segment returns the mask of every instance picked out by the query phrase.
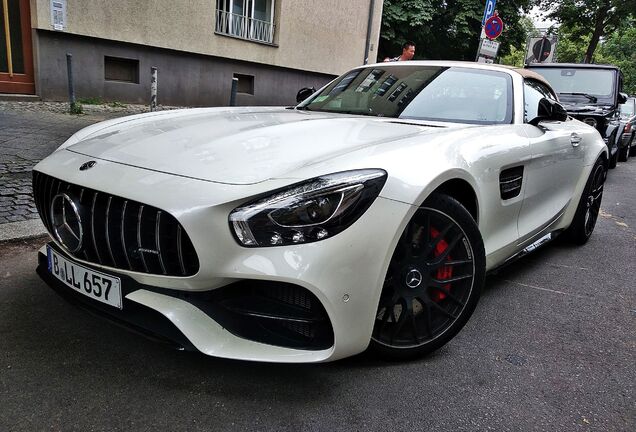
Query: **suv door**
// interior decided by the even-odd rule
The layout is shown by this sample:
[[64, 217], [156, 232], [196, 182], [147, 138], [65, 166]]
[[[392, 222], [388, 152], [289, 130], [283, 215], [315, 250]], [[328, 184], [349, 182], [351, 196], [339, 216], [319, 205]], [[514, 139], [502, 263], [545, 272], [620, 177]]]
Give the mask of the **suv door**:
[[[518, 221], [518, 227], [521, 243], [538, 235], [561, 216], [574, 195], [583, 165], [585, 141], [579, 132], [581, 128], [581, 123], [569, 117], [566, 121], [543, 121], [536, 126], [526, 128], [530, 142], [530, 159], [527, 164], [527, 180], [524, 199]], [[540, 98], [546, 98], [558, 101], [551, 89], [539, 81], [527, 78], [524, 83], [524, 97], [525, 121], [528, 122], [537, 116]]]

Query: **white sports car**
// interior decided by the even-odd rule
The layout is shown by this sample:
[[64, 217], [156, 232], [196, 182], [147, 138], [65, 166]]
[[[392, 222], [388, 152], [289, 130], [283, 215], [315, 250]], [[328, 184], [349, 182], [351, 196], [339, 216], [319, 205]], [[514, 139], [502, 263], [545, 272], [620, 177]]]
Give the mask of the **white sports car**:
[[349, 71], [293, 108], [208, 108], [151, 113], [103, 122], [79, 131], [34, 169], [33, 186], [37, 208], [53, 239], [40, 251], [38, 273], [59, 294], [95, 312], [177, 346], [220, 357], [273, 362], [319, 362], [339, 359], [370, 349], [388, 358], [410, 358], [440, 348], [460, 331], [476, 307], [486, 273], [531, 250], [562, 232], [580, 245], [591, 236], [599, 211], [608, 160], [606, 146], [596, 129], [568, 117], [547, 81], [529, 70], [460, 62], [398, 62], [367, 65]]

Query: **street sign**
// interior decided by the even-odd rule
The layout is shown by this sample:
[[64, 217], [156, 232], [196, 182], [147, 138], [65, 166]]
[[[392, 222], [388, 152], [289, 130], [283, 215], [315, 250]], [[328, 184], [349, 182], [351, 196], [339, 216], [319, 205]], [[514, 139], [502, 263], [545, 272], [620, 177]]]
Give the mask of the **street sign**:
[[504, 24], [500, 17], [495, 15], [487, 19], [484, 27], [484, 31], [486, 35], [490, 40], [495, 39], [500, 36], [504, 28]]
[[482, 39], [479, 51], [479, 55], [488, 56], [486, 57], [496, 58], [500, 43], [495, 41], [493, 41], [486, 39]]
[[525, 64], [536, 63], [550, 63], [555, 61], [555, 54], [557, 43], [557, 38], [555, 34], [550, 36], [534, 37], [530, 37], [527, 43]]
[[484, 13], [482, 20], [482, 27], [484, 26], [486, 22], [493, 14], [495, 10], [496, 2], [496, 0], [486, 0], [486, 3]]

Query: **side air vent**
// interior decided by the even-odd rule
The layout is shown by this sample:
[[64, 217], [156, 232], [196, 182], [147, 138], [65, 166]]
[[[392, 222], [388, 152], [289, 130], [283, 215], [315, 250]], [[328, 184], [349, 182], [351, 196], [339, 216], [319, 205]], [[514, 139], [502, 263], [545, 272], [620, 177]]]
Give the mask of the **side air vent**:
[[507, 200], [515, 197], [519, 195], [522, 187], [523, 174], [524, 166], [519, 166], [517, 167], [509, 168], [501, 171], [499, 181], [500, 179], [500, 195], [503, 200]]

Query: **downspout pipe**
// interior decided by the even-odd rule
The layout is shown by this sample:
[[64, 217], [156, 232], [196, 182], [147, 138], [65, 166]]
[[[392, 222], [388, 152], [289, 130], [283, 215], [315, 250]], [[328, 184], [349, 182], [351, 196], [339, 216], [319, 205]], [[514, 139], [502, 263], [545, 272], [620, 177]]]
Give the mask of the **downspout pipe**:
[[365, 53], [363, 61], [363, 64], [367, 64], [369, 63], [368, 59], [369, 55], [370, 43], [372, 29], [374, 9], [375, 9], [375, 0], [370, 0], [369, 13], [368, 18], [367, 33], [365, 43]]

